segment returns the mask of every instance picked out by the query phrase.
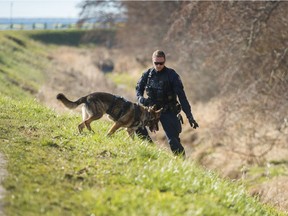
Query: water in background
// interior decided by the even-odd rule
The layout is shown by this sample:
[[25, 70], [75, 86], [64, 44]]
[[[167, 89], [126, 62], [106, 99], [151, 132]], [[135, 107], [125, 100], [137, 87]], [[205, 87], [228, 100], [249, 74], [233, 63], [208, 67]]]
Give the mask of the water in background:
[[42, 29], [60, 29], [71, 28], [76, 27], [78, 20], [78, 18], [12, 18], [14, 19], [6, 18], [0, 18], [0, 30], [21, 30]]

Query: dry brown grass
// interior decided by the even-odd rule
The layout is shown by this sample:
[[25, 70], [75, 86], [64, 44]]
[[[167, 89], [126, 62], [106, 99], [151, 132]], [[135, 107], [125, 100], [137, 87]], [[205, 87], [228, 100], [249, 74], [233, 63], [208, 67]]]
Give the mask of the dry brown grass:
[[125, 92], [116, 86], [113, 82], [106, 78], [105, 74], [100, 71], [96, 64], [103, 59], [111, 55], [107, 49], [99, 48], [91, 50], [68, 47], [61, 47], [49, 55], [52, 62], [53, 68], [47, 68], [46, 75], [48, 79], [47, 83], [42, 87], [39, 93], [39, 100], [54, 108], [61, 109], [55, 98], [59, 92], [63, 92], [72, 99], [76, 99], [81, 96], [86, 95], [92, 92], [99, 91], [109, 92], [121, 95], [128, 98], [132, 98], [130, 92]]
[[278, 177], [271, 179], [271, 180], [259, 185], [252, 189], [251, 189], [250, 193], [255, 196], [258, 196], [263, 203], [273, 204], [275, 206], [281, 210], [287, 212], [288, 206], [288, 196], [287, 191], [288, 193], [288, 188], [287, 184], [288, 178], [287, 176], [280, 176], [282, 177]]
[[[235, 179], [255, 178], [255, 184], [251, 190], [253, 195], [258, 195], [263, 202], [271, 203], [282, 209], [287, 209], [287, 203], [285, 198], [288, 196], [288, 188], [284, 186], [285, 178], [270, 176], [265, 180], [263, 184], [256, 183], [263, 173], [257, 177], [250, 171], [252, 166], [257, 165], [261, 167], [265, 166], [272, 161], [277, 162], [286, 161], [288, 157], [287, 143], [288, 127], [287, 119], [283, 119], [282, 123], [278, 125], [273, 122], [266, 121], [265, 115], [261, 112], [255, 112], [252, 105], [245, 106], [239, 103], [235, 112], [235, 107], [227, 107], [227, 98], [218, 97], [206, 102], [199, 102], [192, 105], [193, 114], [199, 123], [200, 128], [196, 130], [192, 129], [184, 118], [185, 122], [181, 136], [182, 142], [185, 147], [188, 157], [192, 160], [197, 161], [208, 169], [212, 169], [217, 171], [224, 177]], [[53, 64], [53, 68], [47, 69], [48, 82], [42, 88], [39, 94], [39, 99], [50, 107], [60, 110], [64, 109], [57, 101], [55, 97], [57, 93], [62, 92], [68, 95], [72, 100], [94, 91], [105, 91], [114, 93], [125, 97], [134, 101], [134, 89], [128, 91], [118, 87], [101, 72], [97, 67], [97, 62], [106, 59], [112, 59], [115, 67], [115, 73], [122, 73], [139, 78], [145, 65], [140, 62], [135, 57], [124, 54], [119, 50], [108, 50], [104, 48], [99, 48], [91, 50], [67, 47], [61, 47], [50, 54], [50, 58]], [[160, 132], [156, 134], [152, 134], [152, 137], [160, 147], [169, 150], [163, 131], [160, 128]], [[277, 193], [280, 187], [281, 184], [281, 193]], [[284, 162], [284, 167], [287, 167]]]

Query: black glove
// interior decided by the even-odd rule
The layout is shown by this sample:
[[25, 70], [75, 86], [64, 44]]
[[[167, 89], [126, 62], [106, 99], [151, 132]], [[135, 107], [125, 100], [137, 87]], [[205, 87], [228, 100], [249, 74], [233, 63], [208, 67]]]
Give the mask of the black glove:
[[140, 98], [139, 98], [138, 102], [143, 105], [146, 106], [152, 105], [151, 104], [150, 105], [151, 101], [148, 97], [147, 99], [143, 97], [142, 97]]
[[200, 126], [198, 124], [195, 120], [196, 119], [190, 118], [189, 117], [189, 122], [191, 127], [195, 129]]

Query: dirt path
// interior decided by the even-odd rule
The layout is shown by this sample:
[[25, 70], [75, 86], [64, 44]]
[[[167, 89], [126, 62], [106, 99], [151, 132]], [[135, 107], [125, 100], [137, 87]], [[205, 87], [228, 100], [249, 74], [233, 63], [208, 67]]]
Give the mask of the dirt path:
[[4, 179], [4, 178], [7, 174], [6, 165], [6, 161], [3, 155], [3, 154], [0, 153], [0, 216], [4, 215], [3, 208], [3, 202], [1, 201], [4, 197], [5, 193], [5, 189], [2, 186], [2, 182]]

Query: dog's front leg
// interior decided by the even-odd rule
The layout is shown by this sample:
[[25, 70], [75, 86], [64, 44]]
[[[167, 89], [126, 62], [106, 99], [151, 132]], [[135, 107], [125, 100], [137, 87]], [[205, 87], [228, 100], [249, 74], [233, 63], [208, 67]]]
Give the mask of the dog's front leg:
[[110, 136], [114, 133], [116, 133], [114, 132], [120, 128], [122, 124], [121, 124], [117, 122], [115, 122], [113, 126], [112, 126], [108, 132], [107, 136]]

